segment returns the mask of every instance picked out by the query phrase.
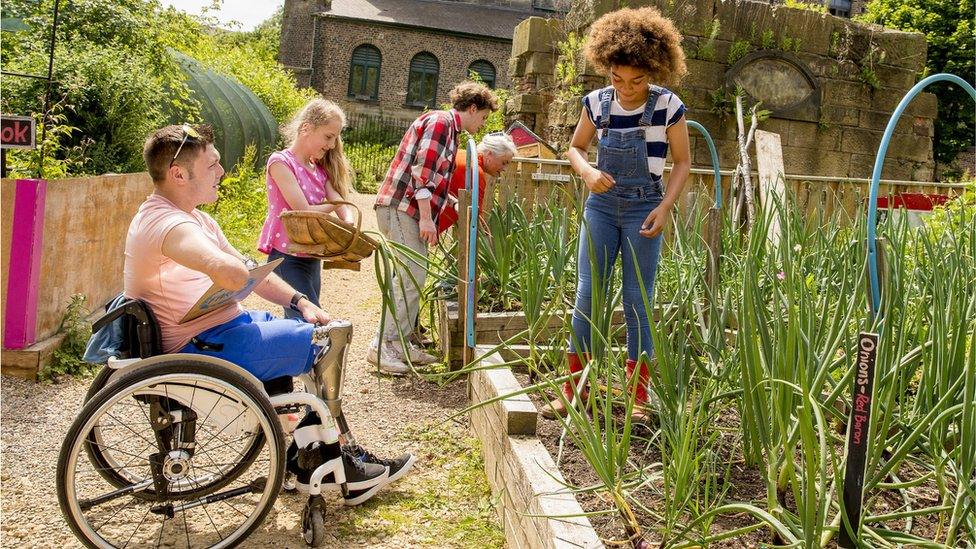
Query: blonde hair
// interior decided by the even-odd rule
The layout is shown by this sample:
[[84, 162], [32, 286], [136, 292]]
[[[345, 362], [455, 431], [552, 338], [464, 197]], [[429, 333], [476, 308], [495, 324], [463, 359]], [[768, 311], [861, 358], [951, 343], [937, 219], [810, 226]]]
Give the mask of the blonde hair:
[[[282, 127], [281, 132], [288, 146], [294, 144], [303, 125], [307, 124], [310, 129], [314, 129], [338, 119], [342, 128], [346, 126], [346, 115], [336, 103], [317, 96], [310, 100], [292, 119], [288, 124]], [[330, 179], [330, 184], [343, 199], [347, 199], [352, 177], [352, 171], [351, 166], [343, 151], [343, 144], [340, 134], [336, 139], [335, 147], [328, 151], [318, 163], [324, 168]]]

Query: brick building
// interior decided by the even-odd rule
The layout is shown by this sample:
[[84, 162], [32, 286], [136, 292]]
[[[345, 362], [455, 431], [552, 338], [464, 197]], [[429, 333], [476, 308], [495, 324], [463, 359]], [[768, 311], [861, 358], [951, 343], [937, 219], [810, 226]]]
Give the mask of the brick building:
[[312, 87], [352, 112], [380, 112], [401, 118], [414, 118], [419, 111], [446, 103], [450, 89], [473, 71], [492, 87], [507, 87], [513, 30], [518, 23], [531, 16], [558, 16], [569, 0], [285, 0], [281, 35], [280, 62], [296, 74], [299, 84]]

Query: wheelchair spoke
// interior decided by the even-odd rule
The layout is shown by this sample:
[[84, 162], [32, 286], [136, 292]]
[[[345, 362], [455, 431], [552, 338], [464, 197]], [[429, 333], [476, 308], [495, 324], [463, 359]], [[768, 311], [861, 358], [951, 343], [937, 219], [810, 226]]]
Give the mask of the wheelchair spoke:
[[111, 414], [107, 413], [107, 415], [138, 437], [150, 444], [154, 444], [148, 440], [138, 433], [128, 425], [120, 421]]
[[125, 549], [131, 543], [132, 539], [139, 530], [142, 525], [144, 524], [146, 519], [149, 515], [151, 510], [147, 507], [146, 511], [139, 523], [133, 530], [131, 534], [130, 534], [122, 548]]

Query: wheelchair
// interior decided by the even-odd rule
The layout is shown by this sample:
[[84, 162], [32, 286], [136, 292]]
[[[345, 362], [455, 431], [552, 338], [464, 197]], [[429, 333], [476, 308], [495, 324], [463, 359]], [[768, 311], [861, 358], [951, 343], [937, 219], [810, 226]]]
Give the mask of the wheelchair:
[[[341, 409], [341, 389], [352, 325], [346, 321], [336, 321], [315, 329], [315, 342], [323, 347], [312, 370], [299, 378], [309, 392], [295, 392], [291, 376], [262, 382], [241, 367], [221, 359], [193, 354], [161, 354], [159, 327], [150, 308], [140, 300], [125, 300], [94, 323], [93, 332], [118, 320], [122, 329], [122, 348], [95, 377], [82, 408], [62, 444], [57, 465], [57, 495], [60, 507], [74, 534], [88, 547], [163, 546], [233, 548], [262, 524], [280, 492], [285, 474], [285, 436], [282, 417], [309, 407], [322, 417], [321, 440], [334, 439], [337, 434], [328, 418], [333, 418], [347, 442], [355, 443]], [[302, 534], [307, 544], [318, 547], [325, 538], [323, 491], [334, 488], [348, 492], [341, 457], [320, 464], [311, 475], [308, 498], [302, 515]]]

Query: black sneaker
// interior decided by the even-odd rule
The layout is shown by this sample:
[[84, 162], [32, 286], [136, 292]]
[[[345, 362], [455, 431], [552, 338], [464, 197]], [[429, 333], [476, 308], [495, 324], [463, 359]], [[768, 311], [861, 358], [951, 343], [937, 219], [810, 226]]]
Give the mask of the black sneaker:
[[[347, 448], [342, 448], [342, 457], [346, 481], [347, 492], [344, 496], [344, 504], [348, 506], [359, 505], [372, 497], [384, 486], [388, 483], [389, 468], [383, 465], [365, 462]], [[333, 475], [327, 475], [326, 479], [331, 479]]]
[[[343, 449], [341, 453], [343, 467], [346, 479], [346, 489], [351, 492], [356, 491], [356, 495], [352, 498], [355, 502], [347, 505], [357, 505], [367, 500], [386, 483], [388, 472], [387, 467], [377, 464], [363, 463], [353, 454]], [[330, 449], [330, 445], [315, 443], [302, 450], [298, 450], [296, 445], [289, 447], [287, 456], [286, 469], [295, 475], [298, 490], [308, 493], [311, 476], [319, 466], [338, 456], [328, 454], [335, 452], [334, 448]], [[334, 475], [330, 472], [321, 479], [322, 486], [335, 485]], [[350, 496], [346, 496], [347, 502]]]
[[348, 445], [342, 449], [347, 449], [365, 463], [370, 463], [384, 466], [389, 469], [389, 475], [384, 484], [389, 484], [401, 478], [410, 471], [417, 457], [410, 453], [405, 453], [396, 458], [390, 459], [386, 459], [380, 458], [359, 445]]

